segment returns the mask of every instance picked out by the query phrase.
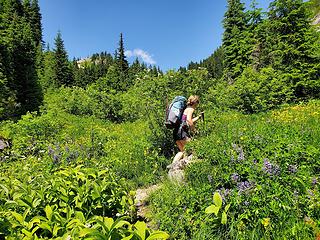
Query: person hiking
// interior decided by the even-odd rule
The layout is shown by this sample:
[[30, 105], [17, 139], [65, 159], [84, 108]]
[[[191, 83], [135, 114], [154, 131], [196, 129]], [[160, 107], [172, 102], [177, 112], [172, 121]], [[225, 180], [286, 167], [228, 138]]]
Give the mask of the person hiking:
[[198, 120], [202, 118], [203, 114], [203, 112], [198, 116], [193, 118], [193, 114], [195, 109], [196, 109], [199, 104], [199, 97], [195, 95], [193, 95], [189, 97], [187, 101], [187, 105], [183, 113], [181, 120], [181, 124], [174, 129], [173, 134], [174, 139], [178, 147], [179, 151], [176, 155], [173, 160], [173, 162], [180, 160], [183, 156], [185, 148], [185, 146], [191, 139], [191, 132], [195, 132], [195, 124]]

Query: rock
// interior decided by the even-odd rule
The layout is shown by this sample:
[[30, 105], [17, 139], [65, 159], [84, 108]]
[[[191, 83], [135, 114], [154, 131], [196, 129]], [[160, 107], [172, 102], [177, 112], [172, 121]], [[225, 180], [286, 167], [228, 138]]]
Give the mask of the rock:
[[192, 153], [191, 155], [177, 161], [172, 161], [174, 162], [167, 167], [168, 168], [169, 168], [168, 176], [170, 180], [175, 182], [177, 183], [181, 183], [185, 182], [185, 179], [184, 170], [188, 164], [192, 162], [193, 157]]
[[9, 146], [8, 142], [1, 139], [0, 140], [0, 150], [4, 150], [5, 148], [9, 147]]
[[185, 181], [185, 179], [184, 170], [174, 170], [170, 169], [168, 173], [168, 176], [171, 181], [178, 183], [184, 183]]
[[318, 13], [315, 17], [313, 21], [313, 24], [316, 25], [320, 24], [320, 13]]
[[157, 190], [162, 186], [158, 184], [157, 185], [153, 185], [145, 189], [137, 189], [136, 192], [135, 201], [135, 205], [137, 208], [137, 216], [145, 219], [149, 211], [147, 206], [147, 202], [149, 195], [153, 192]]

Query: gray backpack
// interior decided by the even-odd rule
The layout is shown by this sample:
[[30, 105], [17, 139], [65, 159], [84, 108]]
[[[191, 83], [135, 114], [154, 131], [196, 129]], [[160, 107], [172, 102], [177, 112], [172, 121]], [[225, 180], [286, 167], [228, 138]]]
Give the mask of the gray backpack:
[[187, 103], [187, 99], [183, 96], [179, 96], [175, 97], [167, 109], [166, 112], [165, 126], [169, 129], [171, 129], [175, 128], [179, 126], [181, 122], [181, 118], [184, 110], [186, 107]]

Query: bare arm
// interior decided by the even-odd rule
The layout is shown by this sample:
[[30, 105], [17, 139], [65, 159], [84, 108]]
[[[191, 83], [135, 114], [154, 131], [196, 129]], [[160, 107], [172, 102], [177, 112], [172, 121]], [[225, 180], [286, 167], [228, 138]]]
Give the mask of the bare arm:
[[188, 110], [187, 115], [187, 120], [188, 124], [193, 132], [194, 129], [194, 125], [201, 117], [201, 113], [199, 116], [192, 118], [192, 117], [194, 110], [193, 108], [192, 108]]

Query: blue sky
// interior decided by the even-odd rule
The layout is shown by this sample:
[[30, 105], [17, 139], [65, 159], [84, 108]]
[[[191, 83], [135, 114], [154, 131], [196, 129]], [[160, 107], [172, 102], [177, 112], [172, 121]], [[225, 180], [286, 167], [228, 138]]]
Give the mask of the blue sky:
[[[94, 53], [105, 51], [113, 54], [118, 46], [120, 33], [122, 32], [129, 62], [133, 61], [137, 57], [148, 64], [154, 64], [164, 70], [177, 69], [181, 66], [185, 66], [191, 61], [199, 61], [209, 56], [220, 45], [223, 31], [222, 22], [227, 3], [226, 0], [152, 0], [94, 0], [90, 1], [80, 0], [39, 0], [42, 15], [43, 35], [43, 40], [52, 47], [58, 30], [60, 30], [70, 59], [87, 57]], [[257, 0], [259, 7], [266, 9], [272, 0]], [[246, 7], [249, 7], [251, 0], [245, 0]]]

